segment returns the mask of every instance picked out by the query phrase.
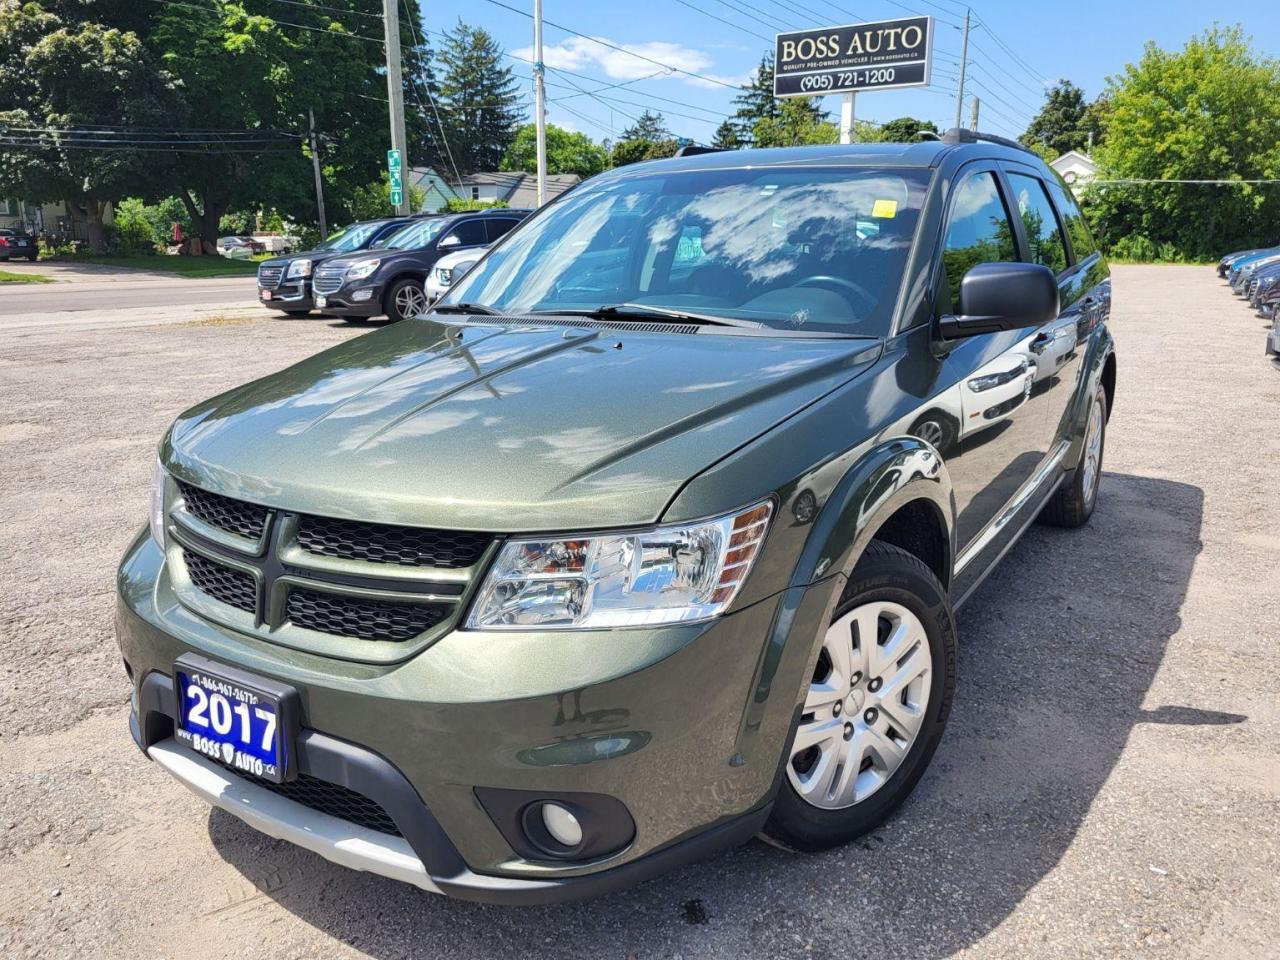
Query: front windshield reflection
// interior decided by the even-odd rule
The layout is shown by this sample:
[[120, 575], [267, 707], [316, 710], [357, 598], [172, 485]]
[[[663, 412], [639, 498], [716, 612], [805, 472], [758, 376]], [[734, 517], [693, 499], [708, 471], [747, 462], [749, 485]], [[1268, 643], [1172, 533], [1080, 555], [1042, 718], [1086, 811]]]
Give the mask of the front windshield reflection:
[[882, 336], [887, 332], [928, 179], [927, 170], [806, 169], [802, 171], [768, 168], [755, 170], [695, 171], [640, 177], [622, 174], [589, 184], [544, 211], [476, 266], [443, 302], [474, 302], [508, 313], [597, 309], [608, 304], [628, 303], [762, 322], [772, 327]]
[[425, 247], [439, 234], [445, 223], [444, 218], [432, 218], [415, 221], [393, 232], [374, 243], [371, 249], [419, 249]]

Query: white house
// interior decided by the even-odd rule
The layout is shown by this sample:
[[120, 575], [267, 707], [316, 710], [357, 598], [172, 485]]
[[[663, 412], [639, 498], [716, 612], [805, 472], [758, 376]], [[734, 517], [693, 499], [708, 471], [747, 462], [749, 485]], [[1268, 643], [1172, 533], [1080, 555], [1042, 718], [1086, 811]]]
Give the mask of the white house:
[[1062, 176], [1071, 187], [1074, 192], [1078, 193], [1091, 180], [1095, 177], [1098, 171], [1098, 166], [1088, 154], [1078, 151], [1072, 150], [1059, 157], [1050, 163], [1051, 167]]

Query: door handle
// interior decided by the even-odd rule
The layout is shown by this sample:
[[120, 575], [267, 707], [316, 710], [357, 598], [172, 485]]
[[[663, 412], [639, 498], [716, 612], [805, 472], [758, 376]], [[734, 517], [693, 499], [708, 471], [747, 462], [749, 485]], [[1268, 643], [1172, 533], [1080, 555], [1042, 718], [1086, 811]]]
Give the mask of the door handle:
[[1051, 333], [1040, 333], [1034, 338], [1028, 348], [1033, 352], [1039, 354], [1043, 352], [1057, 337]]

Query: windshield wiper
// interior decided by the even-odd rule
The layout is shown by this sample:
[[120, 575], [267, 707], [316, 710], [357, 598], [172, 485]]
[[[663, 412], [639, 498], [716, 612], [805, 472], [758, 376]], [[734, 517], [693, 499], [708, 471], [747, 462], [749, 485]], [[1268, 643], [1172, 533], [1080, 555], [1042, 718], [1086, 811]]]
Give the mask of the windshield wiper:
[[501, 312], [485, 305], [469, 302], [459, 302], [461, 303], [442, 304], [433, 307], [430, 312], [450, 314], [501, 316]]
[[561, 310], [546, 310], [530, 311], [534, 315], [571, 315], [603, 320], [622, 319], [641, 321], [670, 320], [749, 329], [768, 329], [767, 324], [735, 318], [700, 313], [636, 303], [621, 303], [601, 306], [595, 309]]

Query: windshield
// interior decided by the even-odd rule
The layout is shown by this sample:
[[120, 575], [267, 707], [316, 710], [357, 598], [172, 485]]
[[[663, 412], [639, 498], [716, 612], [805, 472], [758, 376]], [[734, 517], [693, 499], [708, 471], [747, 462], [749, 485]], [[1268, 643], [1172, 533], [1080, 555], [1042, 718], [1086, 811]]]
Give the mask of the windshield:
[[414, 221], [382, 238], [372, 246], [376, 249], [386, 248], [395, 249], [417, 249], [425, 247], [439, 234], [445, 223], [444, 218], [432, 218]]
[[596, 309], [622, 303], [748, 320], [780, 329], [802, 329], [878, 337], [886, 335], [928, 182], [928, 170], [766, 168], [686, 172], [610, 178], [578, 189], [539, 214], [481, 261], [443, 302], [475, 303], [509, 314]]
[[328, 237], [317, 249], [345, 252], [361, 249], [372, 234], [382, 227], [384, 222], [372, 222], [355, 224]]

